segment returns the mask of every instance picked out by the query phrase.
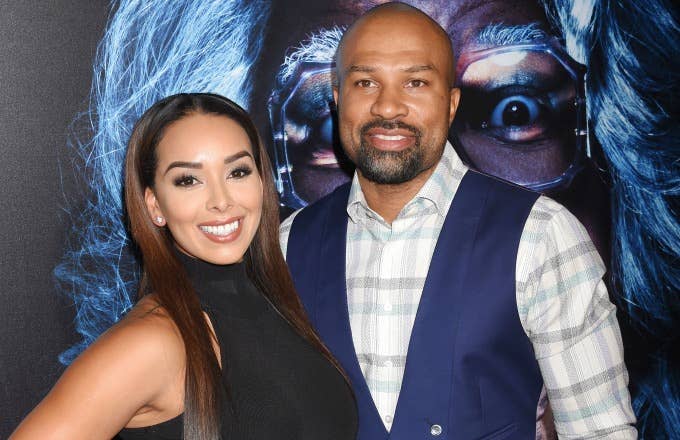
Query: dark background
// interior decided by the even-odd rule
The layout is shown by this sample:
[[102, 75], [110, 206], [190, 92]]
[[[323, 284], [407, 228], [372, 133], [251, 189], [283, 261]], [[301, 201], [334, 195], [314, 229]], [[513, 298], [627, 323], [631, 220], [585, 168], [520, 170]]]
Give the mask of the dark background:
[[2, 182], [0, 209], [0, 314], [0, 438], [6, 438], [21, 420], [47, 393], [65, 367], [58, 362], [58, 354], [76, 340], [73, 324], [74, 311], [72, 302], [56, 293], [51, 271], [62, 256], [69, 221], [65, 209], [67, 203], [63, 194], [75, 194], [71, 153], [66, 149], [69, 126], [78, 112], [85, 110], [92, 77], [92, 60], [105, 25], [109, 9], [108, 1], [100, 0], [0, 1], [0, 153], [0, 178]]

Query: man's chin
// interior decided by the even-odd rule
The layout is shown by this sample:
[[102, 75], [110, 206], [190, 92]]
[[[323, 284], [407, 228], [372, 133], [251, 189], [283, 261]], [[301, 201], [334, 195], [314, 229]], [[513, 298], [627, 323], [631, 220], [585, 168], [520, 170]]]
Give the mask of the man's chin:
[[404, 163], [403, 161], [388, 161], [382, 160], [380, 164], [369, 161], [361, 161], [357, 164], [357, 168], [361, 173], [364, 178], [374, 183], [388, 185], [396, 185], [408, 182], [413, 179], [419, 174], [419, 162]]
[[385, 151], [374, 147], [368, 143], [362, 143], [357, 152], [355, 163], [357, 168], [361, 173], [363, 177], [372, 182], [380, 184], [401, 184], [413, 179], [417, 175], [421, 165], [422, 160], [416, 145], [412, 147], [396, 151]]

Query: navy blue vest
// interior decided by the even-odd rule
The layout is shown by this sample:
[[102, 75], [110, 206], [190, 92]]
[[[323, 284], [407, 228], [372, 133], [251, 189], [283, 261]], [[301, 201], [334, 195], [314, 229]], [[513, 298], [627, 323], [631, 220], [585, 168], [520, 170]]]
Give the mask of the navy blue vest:
[[535, 439], [536, 413], [542, 382], [532, 347], [522, 328], [517, 311], [515, 288], [515, 269], [518, 245], [525, 222], [538, 195], [469, 170], [464, 177], [455, 196], [436, 245], [411, 334], [402, 385], [391, 431], [386, 431], [374, 404], [356, 357], [349, 322], [345, 278], [348, 184], [300, 212], [294, 220], [288, 242], [287, 259], [295, 284], [314, 327], [348, 374], [354, 388], [359, 414], [359, 440], [472, 439]]

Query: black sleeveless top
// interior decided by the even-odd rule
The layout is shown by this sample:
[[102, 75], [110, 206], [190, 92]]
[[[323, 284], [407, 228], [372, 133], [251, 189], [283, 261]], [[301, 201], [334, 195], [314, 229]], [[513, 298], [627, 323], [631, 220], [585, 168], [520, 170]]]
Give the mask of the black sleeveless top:
[[[224, 384], [229, 391], [222, 417], [222, 439], [249, 439], [310, 440], [315, 439], [354, 440], [357, 432], [356, 406], [351, 390], [340, 373], [314, 348], [293, 330], [249, 279], [242, 263], [225, 266], [214, 265], [181, 255], [181, 259], [215, 330], [221, 351]], [[181, 416], [149, 427], [123, 429], [118, 436], [123, 440], [150, 439], [182, 439], [183, 424]]]

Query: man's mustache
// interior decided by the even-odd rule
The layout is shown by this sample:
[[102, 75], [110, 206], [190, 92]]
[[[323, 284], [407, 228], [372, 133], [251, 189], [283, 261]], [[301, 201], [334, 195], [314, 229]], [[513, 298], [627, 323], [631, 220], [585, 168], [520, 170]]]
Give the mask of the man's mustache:
[[368, 122], [361, 127], [360, 131], [362, 135], [366, 135], [369, 130], [376, 128], [380, 128], [388, 130], [398, 129], [402, 129], [410, 131], [413, 135], [417, 137], [421, 137], [421, 133], [419, 129], [415, 127], [405, 123], [401, 121], [397, 121], [381, 120], [379, 119]]

